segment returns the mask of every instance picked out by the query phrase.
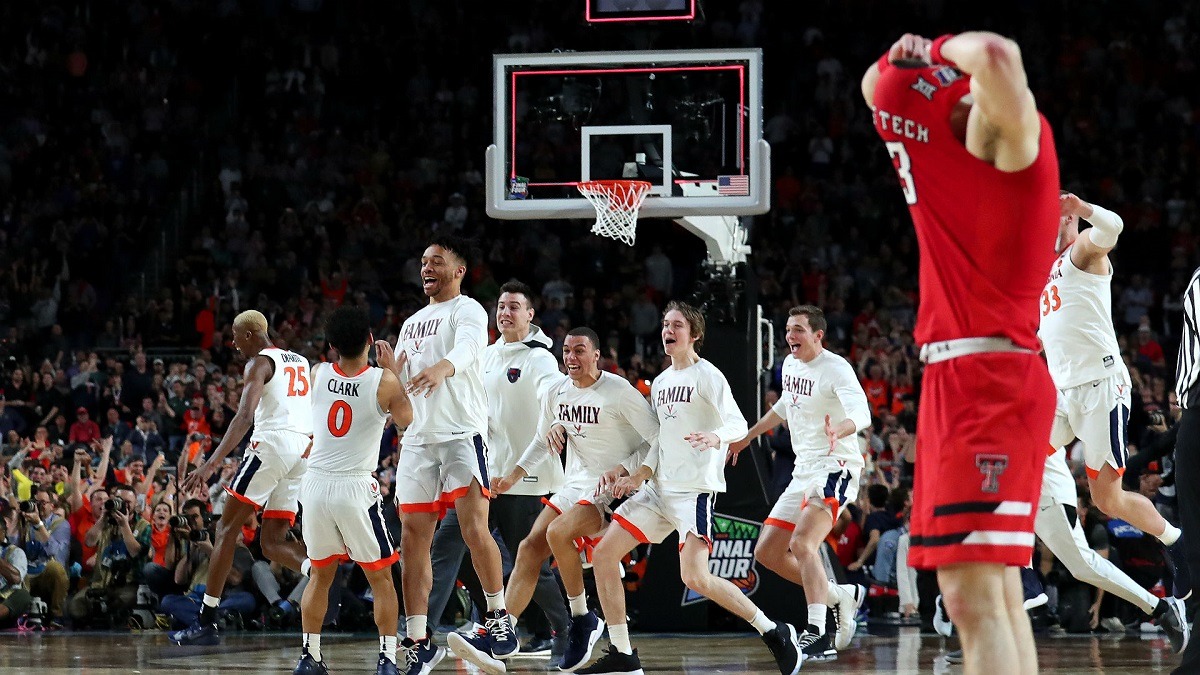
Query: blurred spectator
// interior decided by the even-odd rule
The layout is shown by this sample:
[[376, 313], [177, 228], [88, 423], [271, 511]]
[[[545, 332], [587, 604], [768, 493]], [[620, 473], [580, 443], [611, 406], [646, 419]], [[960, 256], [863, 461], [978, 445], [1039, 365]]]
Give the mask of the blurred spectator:
[[7, 503], [0, 503], [0, 627], [8, 628], [15, 624], [16, 619], [28, 611], [32, 602], [32, 596], [24, 586], [28, 568], [26, 555], [23, 549], [10, 541], [9, 533], [19, 529], [17, 512], [9, 507]]
[[85, 536], [86, 545], [96, 548], [96, 559], [84, 588], [70, 598], [69, 615], [75, 627], [87, 626], [90, 621], [100, 620], [110, 625], [125, 614], [135, 603], [144, 555], [149, 552], [151, 544], [151, 525], [138, 514], [136, 496], [129, 485], [117, 485], [112, 492], [112, 497], [103, 504], [101, 515]]
[[71, 424], [70, 431], [68, 437], [69, 442], [74, 443], [89, 444], [93, 441], [100, 439], [102, 435], [99, 427], [95, 422], [91, 420], [89, 410], [85, 407], [81, 406], [76, 409], [76, 421]]

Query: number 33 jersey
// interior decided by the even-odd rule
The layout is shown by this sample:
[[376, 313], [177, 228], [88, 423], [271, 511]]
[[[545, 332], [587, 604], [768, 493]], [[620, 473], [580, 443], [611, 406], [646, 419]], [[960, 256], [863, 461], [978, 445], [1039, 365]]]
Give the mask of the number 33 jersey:
[[274, 364], [274, 373], [264, 386], [262, 396], [254, 414], [254, 432], [277, 431], [291, 431], [311, 436], [313, 427], [312, 418], [309, 361], [299, 354], [272, 347], [260, 351], [258, 355], [270, 358]]
[[1102, 275], [1093, 274], [1079, 269], [1070, 259], [1072, 247], [1068, 247], [1054, 263], [1042, 294], [1039, 307], [1041, 316], [1039, 335], [1044, 348], [1049, 371], [1057, 389], [1066, 389], [1127, 371], [1121, 356], [1113, 325], [1111, 302], [1112, 270]]
[[356, 473], [370, 474], [378, 465], [380, 443], [387, 415], [379, 406], [378, 397], [379, 384], [383, 373], [382, 368], [366, 366], [356, 373], [343, 372], [337, 363], [319, 365], [313, 372], [313, 399], [312, 415], [314, 420], [313, 445], [308, 460], [309, 468], [331, 473], [346, 474]]

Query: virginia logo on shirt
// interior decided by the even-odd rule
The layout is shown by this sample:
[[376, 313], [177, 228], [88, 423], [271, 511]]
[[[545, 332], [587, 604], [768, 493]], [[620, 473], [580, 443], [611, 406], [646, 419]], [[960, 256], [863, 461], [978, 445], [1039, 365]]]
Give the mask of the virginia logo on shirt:
[[518, 381], [521, 376], [522, 371], [518, 368], [509, 368], [507, 371], [507, 378], [509, 382], [514, 384]]

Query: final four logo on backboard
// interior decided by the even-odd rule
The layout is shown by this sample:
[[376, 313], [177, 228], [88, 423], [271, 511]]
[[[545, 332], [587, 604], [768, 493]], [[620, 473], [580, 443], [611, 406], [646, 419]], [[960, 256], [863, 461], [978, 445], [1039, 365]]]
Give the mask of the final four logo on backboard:
[[[754, 553], [755, 545], [763, 527], [761, 523], [721, 514], [713, 513], [713, 545], [709, 560], [710, 571], [715, 575], [730, 581], [749, 597], [759, 588], [760, 578], [755, 566]], [[685, 587], [681, 606], [686, 606], [706, 600], [707, 598]]]
[[528, 188], [529, 178], [521, 176], [513, 176], [510, 180], [508, 199], [522, 200], [528, 198]]

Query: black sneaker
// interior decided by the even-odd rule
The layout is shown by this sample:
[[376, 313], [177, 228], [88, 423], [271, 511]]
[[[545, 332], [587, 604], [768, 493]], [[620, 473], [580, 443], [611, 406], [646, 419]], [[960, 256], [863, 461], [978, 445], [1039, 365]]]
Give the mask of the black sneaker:
[[830, 631], [825, 631], [821, 636], [807, 630], [798, 638], [798, 645], [806, 661], [810, 660], [816, 662], [837, 660], [837, 652], [834, 648], [832, 635]]
[[169, 634], [169, 639], [175, 644], [187, 646], [213, 646], [221, 644], [216, 623], [202, 625], [198, 622], [192, 624], [189, 628]]
[[1168, 637], [1174, 653], [1181, 654], [1187, 646], [1190, 639], [1190, 626], [1186, 619], [1184, 602], [1175, 597], [1170, 597], [1163, 600], [1167, 605], [1165, 612], [1158, 619], [1158, 623]]
[[782, 622], [777, 622], [775, 628], [763, 634], [762, 638], [772, 653], [779, 668], [781, 675], [797, 675], [803, 663], [795, 627], [790, 624]]
[[603, 632], [606, 623], [597, 616], [595, 612], [591, 611], [584, 615], [572, 617], [568, 632], [567, 640], [559, 667], [561, 671], [572, 672], [589, 662], [595, 645]]
[[533, 658], [548, 657], [552, 655], [553, 641], [551, 638], [535, 638], [529, 640], [526, 644], [522, 645], [516, 656], [524, 658]]
[[316, 661], [306, 650], [302, 655], [293, 671], [293, 675], [328, 675], [328, 671], [326, 665], [323, 661]]
[[637, 652], [636, 647], [631, 654], [625, 654], [618, 651], [616, 647], [610, 646], [606, 653], [592, 665], [586, 668], [576, 671], [579, 675], [644, 675]]
[[397, 663], [387, 658], [383, 652], [379, 652], [376, 675], [399, 675], [398, 667]]

